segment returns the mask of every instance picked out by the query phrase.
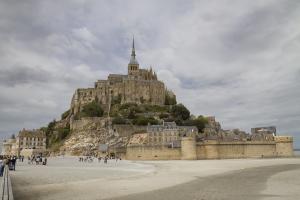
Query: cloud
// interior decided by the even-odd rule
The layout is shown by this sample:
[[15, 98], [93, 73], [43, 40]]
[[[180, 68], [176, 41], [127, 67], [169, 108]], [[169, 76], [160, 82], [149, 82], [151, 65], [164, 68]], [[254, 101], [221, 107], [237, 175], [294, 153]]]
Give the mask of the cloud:
[[21, 84], [31, 83], [38, 84], [50, 80], [49, 74], [45, 71], [41, 69], [36, 68], [32, 68], [24, 66], [13, 66], [10, 68], [6, 68], [0, 69], [0, 84], [5, 86], [12, 87], [16, 85]]
[[[300, 31], [298, 23], [300, 19], [300, 3], [296, 1], [223, 1], [139, 1], [135, 0], [123, 2], [115, 1], [63, 1], [58, 4], [54, 1], [0, 1], [0, 90], [0, 133], [12, 133], [24, 127], [35, 128], [44, 125], [68, 108], [74, 89], [81, 87], [92, 87], [95, 80], [105, 78], [110, 73], [126, 73], [130, 52], [131, 37], [135, 34], [137, 58], [142, 67], [152, 66], [158, 72], [158, 78], [177, 94], [178, 101], [184, 103], [194, 114], [215, 115], [225, 128], [239, 128], [249, 131], [251, 127], [263, 125], [276, 125], [281, 133], [292, 134], [299, 138], [300, 66], [299, 52], [300, 48]], [[300, 142], [298, 138], [295, 142], [299, 148]]]

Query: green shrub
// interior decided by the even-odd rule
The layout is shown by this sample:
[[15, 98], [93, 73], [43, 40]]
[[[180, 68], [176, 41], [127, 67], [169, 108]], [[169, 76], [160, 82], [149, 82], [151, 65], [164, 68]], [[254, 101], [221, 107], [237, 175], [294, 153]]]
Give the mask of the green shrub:
[[70, 113], [70, 109], [66, 111], [61, 115], [61, 118], [62, 120], [67, 118], [68, 117]]
[[132, 119], [136, 118], [136, 116], [134, 110], [130, 110], [128, 115], [128, 119]]
[[126, 104], [122, 104], [119, 109], [122, 110], [127, 109], [131, 107], [137, 107], [137, 104], [135, 103], [124, 103]]
[[102, 109], [100, 104], [94, 101], [92, 102], [87, 104], [83, 106], [83, 108], [81, 112], [77, 113], [74, 117], [74, 119], [79, 119], [83, 117], [102, 117], [104, 113], [103, 109]]
[[121, 102], [122, 98], [120, 94], [117, 96], [113, 96], [112, 99], [111, 104], [114, 105], [121, 104]]
[[165, 119], [169, 117], [169, 114], [167, 113], [160, 113], [159, 116], [160, 119]]
[[164, 106], [155, 105], [147, 104], [143, 104], [145, 105], [141, 105], [144, 109], [146, 112], [168, 112], [168, 107]]
[[205, 126], [208, 122], [206, 118], [200, 115], [201, 116], [199, 116], [195, 119], [192, 120], [192, 119], [187, 120], [183, 122], [183, 125], [188, 126], [196, 126], [198, 128], [198, 132], [202, 132], [205, 127]]
[[148, 123], [152, 124], [150, 125], [155, 125], [159, 124], [158, 120], [157, 120], [152, 117], [148, 117], [140, 116], [138, 117], [132, 121], [134, 125], [144, 126], [149, 124]]
[[177, 96], [172, 97], [167, 93], [166, 92], [165, 99], [165, 105], [176, 105], [177, 104], [176, 97]]
[[185, 120], [189, 119], [190, 115], [190, 111], [182, 104], [179, 104], [172, 106], [171, 113], [174, 118], [179, 119]]
[[113, 117], [112, 123], [115, 124], [127, 124], [127, 123], [126, 119], [125, 119], [121, 117], [115, 117], [114, 119]]
[[68, 127], [64, 127], [66, 128], [61, 128], [57, 129], [58, 135], [58, 137], [57, 137], [59, 141], [63, 140], [68, 136], [70, 132], [70, 128]]

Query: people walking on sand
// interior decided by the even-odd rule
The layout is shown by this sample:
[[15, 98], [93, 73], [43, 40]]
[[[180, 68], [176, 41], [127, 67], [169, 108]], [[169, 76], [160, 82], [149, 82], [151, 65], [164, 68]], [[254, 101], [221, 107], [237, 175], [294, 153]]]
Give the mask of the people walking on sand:
[[101, 158], [102, 159], [100, 155], [98, 158], [98, 162], [101, 162]]
[[107, 164], [107, 162], [108, 158], [106, 156], [104, 159], [104, 163]]

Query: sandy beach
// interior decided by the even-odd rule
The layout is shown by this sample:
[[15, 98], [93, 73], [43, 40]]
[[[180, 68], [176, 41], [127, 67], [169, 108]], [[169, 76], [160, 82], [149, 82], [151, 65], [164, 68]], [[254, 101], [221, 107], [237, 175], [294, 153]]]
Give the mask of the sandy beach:
[[166, 161], [155, 161], [135, 162], [123, 160], [119, 162], [111, 161], [107, 164], [95, 162], [91, 163], [79, 163], [77, 157], [58, 157], [49, 159], [49, 166], [31, 165], [25, 163], [18, 163], [16, 171], [11, 173], [14, 195], [16, 200], [21, 199], [39, 199], [43, 200], [58, 199], [121, 199], [214, 199], [294, 199], [300, 195], [298, 188], [300, 184], [300, 158], [272, 159], [240, 159], [230, 160]]

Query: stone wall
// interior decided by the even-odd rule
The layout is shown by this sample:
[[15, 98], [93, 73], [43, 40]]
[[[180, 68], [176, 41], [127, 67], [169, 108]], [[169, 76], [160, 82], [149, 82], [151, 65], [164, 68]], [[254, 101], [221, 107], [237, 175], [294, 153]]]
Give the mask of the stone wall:
[[159, 145], [157, 146], [140, 145], [138, 146], [128, 146], [127, 149], [126, 155], [126, 159], [131, 160], [180, 160], [181, 158], [181, 148], [167, 148], [169, 147]]
[[103, 117], [104, 118], [96, 117], [84, 117], [86, 118], [82, 118], [79, 120], [71, 120], [70, 123], [70, 129], [73, 130], [81, 130], [85, 128], [87, 127], [85, 126], [90, 126], [97, 127], [97, 126], [101, 127], [105, 127], [107, 123], [109, 123], [107, 118]]
[[294, 152], [293, 147], [293, 138], [289, 136], [276, 136], [274, 137], [276, 144], [276, 148], [277, 156], [281, 157], [285, 157], [293, 155]]
[[143, 145], [127, 146], [126, 159], [133, 160], [175, 160], [182, 159], [186, 160], [205, 159], [214, 159], [247, 158], [256, 158], [279, 157], [288, 157], [293, 156], [293, 144], [292, 137], [286, 137], [286, 135], [284, 139], [283, 137], [275, 139], [275, 141], [249, 141], [241, 142], [243, 141], [229, 142], [207, 141], [195, 143], [190, 137], [182, 138], [181, 144], [181, 148], [169, 148], [165, 146]]
[[217, 159], [240, 158], [255, 158], [268, 157], [272, 157], [276, 156], [276, 143], [271, 141], [270, 142], [262, 141], [258, 141], [252, 142], [254, 141], [242, 142], [226, 142], [208, 141], [204, 141], [206, 142], [197, 143], [197, 159]]

